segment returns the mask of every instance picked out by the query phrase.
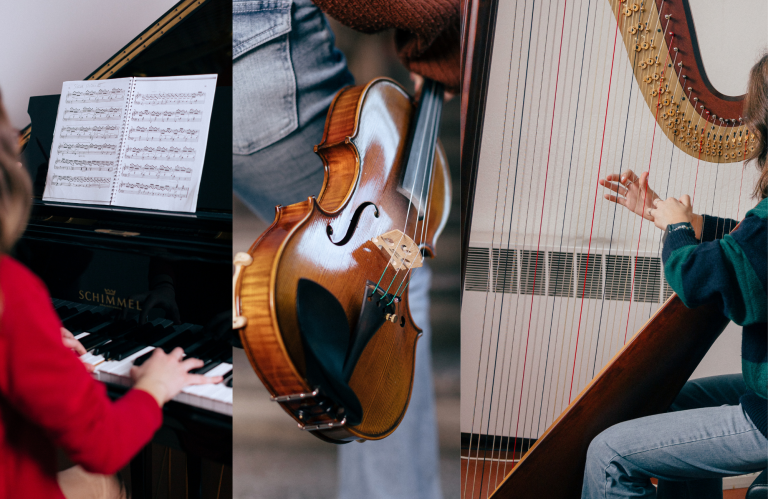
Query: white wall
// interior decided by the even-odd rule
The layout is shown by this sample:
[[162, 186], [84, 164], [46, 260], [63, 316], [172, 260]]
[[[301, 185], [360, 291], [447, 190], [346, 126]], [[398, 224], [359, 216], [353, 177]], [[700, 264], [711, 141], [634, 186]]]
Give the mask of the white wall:
[[175, 4], [176, 0], [134, 0], [120, 1], [86, 0], [33, 0], [19, 1], [1, 0], [0, 5], [0, 18], [2, 25], [0, 32], [0, 90], [13, 125], [20, 128], [26, 126], [30, 121], [26, 111], [30, 96], [60, 93], [62, 82], [83, 79]]

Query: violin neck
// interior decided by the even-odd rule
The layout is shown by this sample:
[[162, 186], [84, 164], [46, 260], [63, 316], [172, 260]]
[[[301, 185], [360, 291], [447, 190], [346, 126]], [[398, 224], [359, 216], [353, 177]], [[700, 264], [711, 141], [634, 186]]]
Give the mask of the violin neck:
[[411, 146], [402, 183], [398, 191], [405, 195], [418, 210], [420, 221], [425, 215], [426, 209], [430, 192], [430, 183], [432, 176], [432, 167], [434, 163], [436, 143], [442, 111], [444, 87], [441, 83], [425, 78], [419, 104], [412, 127]]

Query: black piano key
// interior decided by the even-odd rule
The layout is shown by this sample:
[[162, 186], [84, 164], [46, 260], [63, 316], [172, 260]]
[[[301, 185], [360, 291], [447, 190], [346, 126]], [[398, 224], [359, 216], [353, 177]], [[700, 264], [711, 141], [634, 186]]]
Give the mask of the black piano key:
[[137, 343], [134, 343], [133, 346], [128, 347], [123, 349], [118, 353], [113, 355], [113, 360], [122, 360], [128, 357], [145, 348], [146, 348], [146, 345]]
[[130, 320], [119, 320], [112, 323], [106, 326], [99, 330], [99, 333], [110, 337], [115, 338], [126, 334], [138, 326], [138, 322], [132, 319]]
[[215, 350], [206, 355], [199, 357], [197, 357], [204, 361], [204, 365], [199, 368], [189, 371], [194, 374], [204, 374], [222, 363], [227, 356], [232, 354], [226, 351], [226, 348], [231, 349], [230, 345], [226, 344], [224, 345], [219, 345]]
[[160, 347], [167, 343], [183, 333], [181, 331], [177, 331], [172, 328], [168, 328], [169, 330], [165, 335], [157, 339], [150, 343], [153, 346]]
[[224, 378], [223, 383], [227, 386], [231, 388], [233, 387], [233, 372], [231, 369], [228, 374], [225, 375], [225, 380]]
[[91, 353], [95, 355], [101, 355], [106, 358], [108, 356], [108, 352], [112, 349], [118, 344], [123, 344], [120, 340], [104, 337], [105, 341], [99, 345], [94, 348]]
[[134, 359], [133, 365], [136, 366], [141, 366], [145, 361], [149, 359], [149, 358], [154, 352], [154, 350], [150, 352], [148, 352]]
[[221, 360], [215, 360], [211, 359], [207, 361], [202, 367], [188, 371], [192, 374], [204, 374], [221, 364]]
[[82, 332], [86, 332], [100, 325], [110, 323], [109, 319], [103, 315], [94, 313], [90, 311], [86, 311], [68, 320], [63, 323], [64, 327], [66, 328], [74, 334], [78, 334]]
[[62, 322], [66, 319], [78, 313], [78, 309], [73, 306], [63, 305], [55, 309], [57, 314]]
[[80, 341], [83, 346], [87, 351], [91, 351], [97, 347], [102, 345], [111, 340], [110, 338], [103, 335], [93, 333], [82, 339]]

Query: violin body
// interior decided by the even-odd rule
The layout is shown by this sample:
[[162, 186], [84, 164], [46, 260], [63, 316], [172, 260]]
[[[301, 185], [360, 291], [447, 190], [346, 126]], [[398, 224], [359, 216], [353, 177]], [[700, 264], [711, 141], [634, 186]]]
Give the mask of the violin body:
[[[407, 93], [392, 80], [378, 79], [364, 85], [341, 90], [330, 107], [322, 142], [314, 148], [325, 164], [325, 179], [320, 195], [289, 206], [277, 206], [275, 220], [247, 252], [254, 260], [235, 277], [235, 316], [244, 318], [240, 328], [241, 341], [254, 369], [271, 394], [300, 425], [322, 439], [338, 443], [353, 440], [383, 438], [395, 430], [406, 411], [412, 387], [416, 345], [421, 332], [409, 313], [407, 287], [391, 305], [396, 321], [386, 320], [366, 345], [348, 382], [364, 409], [361, 423], [351, 427], [334, 415], [316, 411], [318, 402], [306, 378], [305, 355], [297, 312], [297, 289], [301, 278], [321, 284], [342, 305], [352, 332], [360, 317], [364, 293], [380, 279], [384, 288], [397, 274], [386, 253], [370, 240], [395, 228], [409, 234], [424, 233], [422, 252], [433, 257], [435, 241], [446, 222], [450, 203], [450, 179], [444, 152], [438, 142], [432, 171], [431, 194], [425, 220], [419, 220], [417, 209], [397, 189], [401, 182], [409, 147], [409, 128], [415, 107]], [[390, 293], [402, 282], [402, 270]]]

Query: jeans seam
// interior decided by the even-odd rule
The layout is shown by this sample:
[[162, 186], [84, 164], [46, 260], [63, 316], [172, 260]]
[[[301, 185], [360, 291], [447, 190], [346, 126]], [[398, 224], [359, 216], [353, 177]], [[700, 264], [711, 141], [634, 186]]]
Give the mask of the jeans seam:
[[623, 458], [643, 453], [661, 449], [661, 448], [670, 447], [686, 444], [703, 441], [730, 436], [732, 436], [750, 432], [759, 431], [756, 429], [746, 429], [748, 430], [739, 431], [731, 433], [703, 438], [694, 439], [689, 441], [681, 442], [673, 444], [661, 445], [657, 447], [640, 451], [634, 452], [624, 455], [617, 454], [613, 457], [619, 456]]

